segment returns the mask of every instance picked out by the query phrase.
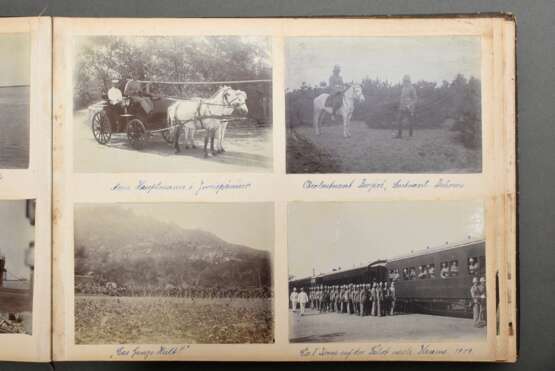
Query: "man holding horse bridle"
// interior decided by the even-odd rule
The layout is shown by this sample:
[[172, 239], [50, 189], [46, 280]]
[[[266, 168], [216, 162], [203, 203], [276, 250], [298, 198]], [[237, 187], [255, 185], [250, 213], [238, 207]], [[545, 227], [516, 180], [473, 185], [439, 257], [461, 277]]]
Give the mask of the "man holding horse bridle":
[[335, 120], [336, 111], [341, 107], [343, 98], [343, 93], [345, 89], [345, 85], [342, 78], [341, 74], [341, 70], [339, 65], [335, 65], [332, 74], [329, 79], [329, 92], [330, 90], [329, 104], [332, 108], [332, 119]]
[[409, 75], [405, 75], [403, 78], [403, 83], [401, 93], [398, 117], [398, 132], [395, 138], [402, 138], [403, 121], [406, 119], [408, 121], [409, 131], [409, 136], [412, 137], [413, 135], [413, 121], [415, 109], [417, 101], [417, 96], [416, 91], [412, 83]]

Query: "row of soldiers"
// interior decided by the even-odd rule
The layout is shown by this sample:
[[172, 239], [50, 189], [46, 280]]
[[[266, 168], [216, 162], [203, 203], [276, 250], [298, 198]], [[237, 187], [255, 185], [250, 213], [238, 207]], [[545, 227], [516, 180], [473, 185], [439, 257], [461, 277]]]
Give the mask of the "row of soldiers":
[[[300, 307], [300, 313], [304, 315], [304, 310], [307, 302], [311, 308], [320, 312], [333, 312], [350, 314], [362, 316], [379, 316], [394, 315], [396, 312], [396, 298], [395, 283], [379, 282], [359, 284], [354, 283], [339, 285], [321, 285], [310, 288], [307, 295], [302, 287], [299, 294], [294, 287], [290, 298], [292, 303], [293, 311], [296, 311], [298, 301]], [[305, 295], [308, 301], [303, 303]]]
[[91, 282], [76, 282], [75, 287], [76, 294], [93, 295], [118, 296], [145, 297], [175, 297], [193, 299], [241, 298], [245, 299], [268, 298], [272, 297], [272, 290], [268, 287], [231, 288], [217, 287], [190, 287], [186, 288], [169, 285], [164, 287], [156, 286], [147, 286], [131, 285], [127, 286], [119, 285], [113, 282], [107, 282], [103, 284], [98, 282], [93, 281]]

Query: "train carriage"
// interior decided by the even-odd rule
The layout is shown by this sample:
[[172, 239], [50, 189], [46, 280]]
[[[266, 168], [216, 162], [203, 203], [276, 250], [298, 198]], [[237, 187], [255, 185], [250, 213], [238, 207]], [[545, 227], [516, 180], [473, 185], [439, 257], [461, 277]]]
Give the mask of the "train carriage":
[[410, 313], [424, 313], [460, 317], [472, 317], [470, 290], [472, 279], [485, 276], [485, 240], [477, 240], [463, 243], [449, 245], [436, 248], [430, 248], [407, 255], [386, 260], [378, 260], [367, 265], [289, 281], [289, 288], [291, 292], [294, 286], [299, 292], [302, 287], [308, 292], [315, 287], [378, 282], [395, 282], [396, 294], [396, 306], [399, 311]]
[[473, 277], [481, 277], [485, 275], [485, 240], [479, 240], [466, 243], [425, 250], [406, 256], [395, 258], [388, 261], [386, 265], [390, 281], [395, 281], [397, 302], [401, 309], [407, 312], [416, 312], [463, 317], [472, 317], [470, 290]]

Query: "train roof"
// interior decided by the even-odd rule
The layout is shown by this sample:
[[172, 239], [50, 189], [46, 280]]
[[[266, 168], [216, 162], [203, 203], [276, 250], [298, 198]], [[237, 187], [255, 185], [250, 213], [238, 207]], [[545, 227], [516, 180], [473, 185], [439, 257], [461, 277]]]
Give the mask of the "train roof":
[[486, 241], [483, 239], [473, 239], [475, 240], [461, 242], [430, 248], [421, 249], [409, 254], [402, 255], [389, 259], [389, 262], [393, 262], [397, 261], [431, 254], [440, 252], [447, 251], [462, 247], [480, 244]]

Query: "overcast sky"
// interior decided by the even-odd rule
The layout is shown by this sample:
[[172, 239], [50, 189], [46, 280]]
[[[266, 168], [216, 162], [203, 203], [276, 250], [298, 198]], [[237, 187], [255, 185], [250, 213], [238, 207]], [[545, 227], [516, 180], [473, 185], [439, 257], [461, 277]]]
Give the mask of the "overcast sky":
[[186, 229], [199, 229], [213, 233], [227, 242], [244, 245], [255, 249], [268, 251], [272, 254], [274, 243], [274, 211], [272, 203], [150, 203], [146, 204], [123, 204], [124, 207], [130, 209], [137, 214], [153, 217], [158, 220], [176, 224]]
[[298, 278], [312, 275], [313, 267], [316, 274], [329, 272], [334, 268], [348, 269], [383, 258], [390, 258], [421, 249], [445, 245], [446, 240], [450, 243], [468, 240], [468, 235], [473, 239], [484, 238], [484, 209], [481, 201], [434, 201], [414, 202], [369, 202], [291, 203], [288, 208], [288, 248], [289, 274]]
[[25, 255], [30, 242], [34, 240], [34, 227], [30, 225], [29, 221], [26, 216], [26, 200], [6, 200], [0, 202], [0, 256], [4, 256], [6, 260], [6, 268], [8, 272], [8, 279], [14, 279], [21, 278], [30, 279], [30, 268], [25, 265]]
[[377, 78], [395, 83], [400, 82], [404, 74], [409, 74], [413, 81], [423, 80], [440, 83], [444, 80], [451, 81], [459, 72], [467, 77], [480, 77], [480, 38], [476, 36], [431, 36], [429, 37], [361, 37], [357, 38], [345, 37], [326, 38], [328, 37], [290, 38], [286, 39], [286, 89], [297, 89], [304, 80], [310, 85], [315, 85], [323, 81], [327, 82], [335, 64], [341, 65], [344, 82], [359, 82], [366, 77]]
[[13, 34], [0, 34], [0, 52], [2, 56], [0, 59], [0, 86], [17, 85], [30, 85], [30, 38], [28, 33], [15, 33]]

